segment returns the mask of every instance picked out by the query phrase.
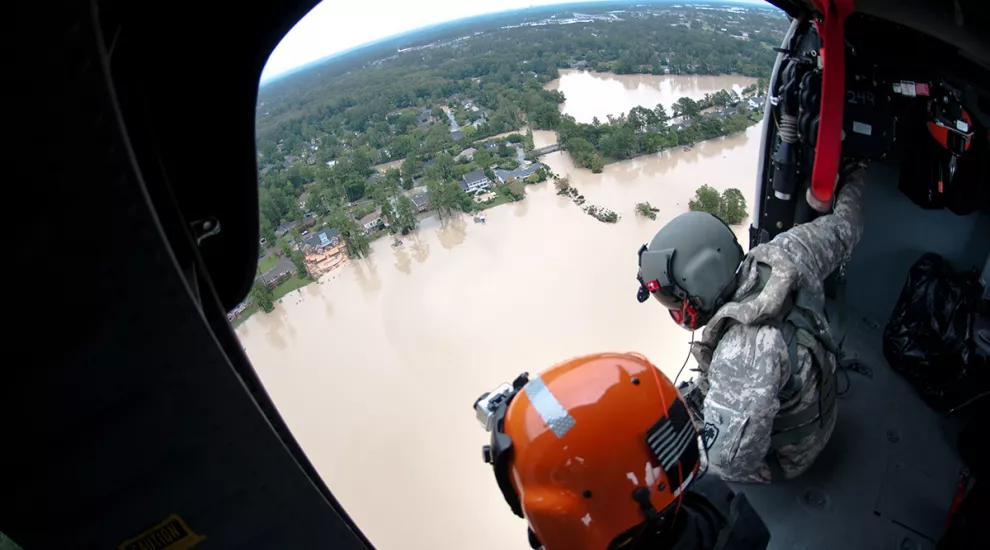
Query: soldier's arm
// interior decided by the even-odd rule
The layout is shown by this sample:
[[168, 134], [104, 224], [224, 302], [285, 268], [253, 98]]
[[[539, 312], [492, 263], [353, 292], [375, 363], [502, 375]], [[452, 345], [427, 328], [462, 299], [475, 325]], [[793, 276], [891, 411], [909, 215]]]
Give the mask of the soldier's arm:
[[704, 402], [704, 441], [711, 465], [725, 480], [769, 482], [771, 475], [765, 459], [770, 449], [772, 422], [779, 409], [778, 393], [783, 380], [788, 376], [789, 363], [785, 343], [778, 329], [772, 327], [736, 325], [727, 331], [714, 353], [709, 374], [710, 387]]
[[865, 187], [865, 169], [860, 169], [847, 177], [844, 185], [838, 195], [833, 213], [820, 217], [809, 223], [800, 225], [779, 235], [769, 243], [784, 249], [794, 262], [803, 264], [822, 281], [851, 255], [853, 249], [860, 239], [863, 231], [863, 219], [861, 202]]

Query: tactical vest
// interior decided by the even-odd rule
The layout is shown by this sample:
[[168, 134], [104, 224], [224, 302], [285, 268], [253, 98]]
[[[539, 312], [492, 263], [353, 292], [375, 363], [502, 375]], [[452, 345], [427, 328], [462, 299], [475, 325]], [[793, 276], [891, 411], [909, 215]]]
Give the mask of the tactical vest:
[[[819, 328], [815, 313], [820, 314], [820, 318], [825, 319], [825, 314], [806, 290], [799, 288], [792, 292], [775, 317], [761, 323], [779, 329], [787, 346], [792, 373], [779, 393], [780, 410], [773, 420], [771, 446], [772, 451], [797, 443], [811, 435], [824, 426], [835, 405], [836, 394], [835, 371], [828, 359], [828, 353], [834, 356], [838, 362], [839, 350], [832, 337], [828, 326]], [[812, 377], [816, 372], [819, 377], [817, 402], [803, 408], [798, 407], [813, 385], [797, 373], [798, 358], [797, 353], [799, 344], [809, 350], [812, 358], [812, 369], [807, 373]], [[755, 299], [769, 280], [772, 268], [761, 261], [758, 265], [759, 280], [753, 289], [738, 301], [745, 302]], [[775, 478], [782, 474], [776, 461], [776, 455], [772, 452], [768, 460]], [[726, 328], [739, 322], [730, 319], [726, 324]]]

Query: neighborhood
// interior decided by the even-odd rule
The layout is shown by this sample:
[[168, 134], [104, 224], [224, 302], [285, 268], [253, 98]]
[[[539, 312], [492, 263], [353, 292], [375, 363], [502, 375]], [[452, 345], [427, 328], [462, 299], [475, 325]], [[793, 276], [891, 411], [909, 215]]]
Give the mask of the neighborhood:
[[[306, 212], [301, 219], [284, 221], [273, 230], [274, 243], [264, 237], [260, 238], [259, 269], [257, 282], [271, 289], [275, 300], [301, 286], [300, 281], [314, 280], [346, 264], [348, 260], [346, 244], [340, 232], [315, 211], [318, 201], [315, 183], [302, 186], [305, 190], [294, 200], [300, 211]], [[473, 198], [476, 211], [503, 203], [497, 200], [499, 188], [516, 182], [535, 183], [546, 180], [547, 167], [527, 154], [525, 139], [522, 134], [511, 134], [508, 138], [486, 140], [463, 148], [455, 157], [447, 156], [448, 164], [453, 157], [454, 173], [463, 173], [456, 180], [458, 187]], [[416, 216], [426, 216], [431, 210], [430, 195], [425, 182], [436, 175], [439, 154], [415, 164], [415, 168], [400, 176], [401, 192], [388, 202], [394, 209], [398, 195], [408, 197]], [[394, 232], [387, 217], [382, 215], [382, 205], [368, 197], [348, 203], [348, 213], [367, 238], [376, 238]], [[394, 162], [373, 166], [373, 172], [367, 179], [366, 187], [382, 186], [389, 176], [389, 170], [395, 168]], [[228, 320], [232, 322], [254, 311], [249, 299], [228, 313]], [[481, 114], [470, 123], [475, 128], [484, 121], [483, 112], [467, 100], [463, 111]], [[455, 139], [460, 125], [450, 111], [445, 111], [450, 118], [451, 137]], [[423, 125], [432, 123], [428, 108], [420, 112]], [[291, 158], [287, 156], [285, 161], [304, 162], [301, 157]], [[331, 160], [326, 164], [332, 169], [338, 162]], [[301, 255], [301, 261], [294, 261], [292, 255]]]

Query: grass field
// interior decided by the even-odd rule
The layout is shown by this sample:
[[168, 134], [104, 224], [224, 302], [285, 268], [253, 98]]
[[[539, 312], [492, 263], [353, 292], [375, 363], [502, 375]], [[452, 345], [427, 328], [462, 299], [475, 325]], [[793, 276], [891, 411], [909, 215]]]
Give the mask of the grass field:
[[507, 203], [512, 202], [510, 198], [502, 194], [498, 194], [494, 199], [488, 202], [484, 203], [475, 203], [476, 211], [480, 211], [489, 209]]
[[270, 253], [266, 257], [259, 260], [258, 267], [260, 273], [264, 273], [273, 268], [277, 261], [277, 257], [274, 253]]
[[313, 281], [308, 277], [301, 277], [297, 276], [288, 278], [273, 290], [274, 301], [276, 302], [290, 292], [291, 292], [306, 285]]

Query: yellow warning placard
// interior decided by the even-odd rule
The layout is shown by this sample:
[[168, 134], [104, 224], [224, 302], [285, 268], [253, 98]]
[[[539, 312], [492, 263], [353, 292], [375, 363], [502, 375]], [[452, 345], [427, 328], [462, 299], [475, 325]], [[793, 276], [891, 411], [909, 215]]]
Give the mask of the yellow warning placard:
[[160, 523], [148, 529], [135, 537], [127, 540], [120, 544], [119, 550], [184, 550], [192, 548], [206, 538], [194, 533], [178, 515], [172, 514]]

